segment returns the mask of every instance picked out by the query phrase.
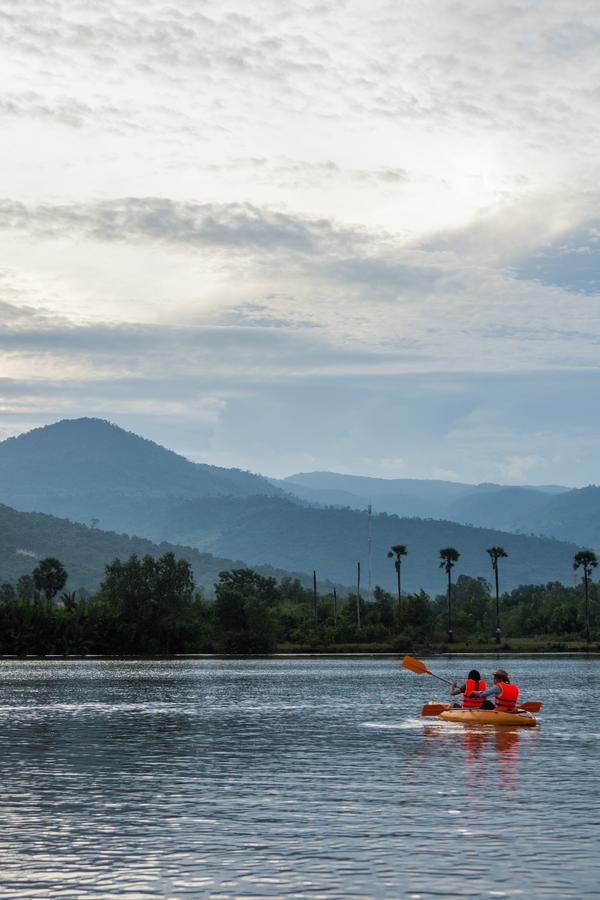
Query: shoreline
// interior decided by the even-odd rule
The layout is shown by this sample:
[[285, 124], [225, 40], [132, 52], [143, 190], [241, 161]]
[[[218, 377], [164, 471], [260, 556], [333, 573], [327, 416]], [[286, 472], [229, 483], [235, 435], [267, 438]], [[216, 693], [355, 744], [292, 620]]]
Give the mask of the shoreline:
[[[202, 653], [158, 654], [71, 654], [25, 655], [21, 656], [13, 654], [0, 655], [0, 663], [4, 661], [21, 662], [52, 662], [141, 661], [236, 660], [336, 659], [340, 658], [351, 659], [400, 659], [405, 655], [404, 651], [320, 651], [311, 650], [305, 651], [244, 654]], [[417, 650], [413, 648], [412, 653], [425, 658], [514, 658], [531, 657], [564, 658], [572, 657], [581, 658], [600, 659], [600, 650], [581, 650], [577, 649], [559, 650], [508, 650], [504, 651], [474, 650], [447, 651], [443, 650]]]

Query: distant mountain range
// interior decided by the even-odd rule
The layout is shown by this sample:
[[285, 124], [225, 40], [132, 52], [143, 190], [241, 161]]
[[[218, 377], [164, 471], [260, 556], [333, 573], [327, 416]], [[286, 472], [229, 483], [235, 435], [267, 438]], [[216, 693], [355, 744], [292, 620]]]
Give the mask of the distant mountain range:
[[[21, 511], [47, 513], [84, 523], [90, 533], [99, 534], [101, 529], [136, 535], [156, 543], [181, 544], [228, 560], [236, 559], [253, 566], [270, 565], [281, 570], [310, 573], [315, 569], [320, 579], [355, 584], [357, 561], [361, 563], [363, 589], [367, 588], [371, 568], [373, 582], [394, 590], [395, 572], [386, 552], [393, 543], [406, 543], [409, 552], [402, 569], [404, 589], [443, 592], [444, 579], [438, 565], [439, 548], [450, 545], [462, 552], [455, 574], [491, 577], [487, 548], [500, 543], [509, 554], [502, 567], [502, 586], [507, 589], [526, 582], [569, 581], [572, 556], [579, 545], [599, 546], [589, 536], [597, 533], [598, 487], [575, 492], [562, 487], [506, 488], [496, 485], [465, 485], [442, 481], [388, 480], [320, 473], [298, 475], [278, 482], [247, 472], [197, 464], [155, 444], [98, 419], [80, 419], [60, 422], [0, 443], [0, 502]], [[537, 525], [515, 525], [523, 531], [549, 533], [549, 523], [569, 542], [509, 533], [498, 528], [526, 521]], [[370, 501], [375, 508], [370, 523], [371, 563], [369, 567], [369, 521], [365, 508]], [[456, 519], [473, 522], [487, 527], [469, 527]]]
[[529, 487], [488, 484], [472, 485], [445, 481], [406, 479], [382, 479], [325, 472], [298, 473], [282, 480], [272, 480], [273, 485], [287, 491], [305, 502], [365, 509], [370, 502], [374, 511], [392, 513], [401, 516], [444, 519], [458, 523], [519, 533], [541, 535], [600, 548], [600, 487], [594, 486], [576, 489], [553, 485]]

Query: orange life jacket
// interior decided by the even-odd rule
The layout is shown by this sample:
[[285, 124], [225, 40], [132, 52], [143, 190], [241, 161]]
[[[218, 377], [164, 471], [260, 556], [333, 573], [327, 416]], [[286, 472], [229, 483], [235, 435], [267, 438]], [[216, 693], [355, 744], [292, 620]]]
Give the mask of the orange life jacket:
[[499, 682], [498, 686], [501, 688], [501, 694], [496, 697], [495, 705], [497, 709], [506, 711], [514, 709], [517, 704], [517, 700], [519, 691], [516, 685], [509, 683]]
[[465, 690], [463, 696], [463, 700], [462, 704], [463, 708], [480, 708], [483, 702], [483, 698], [471, 696], [474, 691], [482, 691], [486, 689], [486, 682], [480, 679], [478, 683], [473, 679], [467, 678], [465, 681]]

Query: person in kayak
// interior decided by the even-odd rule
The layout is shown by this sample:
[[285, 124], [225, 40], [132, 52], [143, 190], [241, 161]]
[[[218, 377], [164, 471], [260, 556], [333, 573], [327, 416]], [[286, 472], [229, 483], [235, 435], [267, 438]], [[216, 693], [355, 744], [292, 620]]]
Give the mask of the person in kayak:
[[462, 686], [458, 687], [455, 681], [453, 681], [450, 690], [450, 695], [455, 696], [461, 694], [463, 695], [462, 708], [481, 708], [484, 701], [479, 696], [475, 696], [475, 693], [484, 691], [487, 687], [486, 682], [482, 680], [479, 671], [475, 670], [471, 670]]
[[[493, 674], [494, 683], [492, 687], [474, 692], [483, 701], [480, 708], [485, 709], [494, 709], [506, 711], [513, 711], [517, 706], [517, 700], [519, 691], [517, 686], [511, 683], [507, 672], [503, 669], [499, 668]], [[493, 697], [495, 703], [491, 702]]]

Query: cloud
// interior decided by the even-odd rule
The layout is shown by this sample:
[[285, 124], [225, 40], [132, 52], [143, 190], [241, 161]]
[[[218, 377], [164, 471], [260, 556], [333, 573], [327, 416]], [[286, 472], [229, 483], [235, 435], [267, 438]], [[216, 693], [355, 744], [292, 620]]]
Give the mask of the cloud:
[[351, 231], [339, 236], [334, 232], [331, 222], [325, 220], [311, 221], [280, 212], [259, 209], [249, 204], [208, 204], [176, 202], [168, 198], [126, 198], [95, 203], [28, 207], [24, 203], [0, 200], [0, 228], [29, 231], [37, 236], [51, 238], [66, 235], [81, 235], [91, 239], [129, 241], [147, 239], [197, 247], [206, 246], [232, 250], [265, 249], [274, 252], [282, 249], [299, 252], [314, 252], [316, 245], [343, 238], [352, 240]]
[[[290, 190], [312, 215], [326, 215], [332, 204], [346, 217], [374, 215], [388, 228], [402, 216], [402, 226], [422, 232], [422, 218], [430, 228], [437, 217], [455, 225], [484, 204], [522, 195], [524, 184], [537, 191], [562, 180], [576, 190], [598, 179], [596, 111], [599, 64], [596, 50], [600, 19], [596, 5], [585, 0], [548, 2], [541, 19], [535, 0], [501, 0], [483, 16], [479, 0], [410, 0], [400, 5], [378, 0], [366, 11], [361, 3], [294, 3], [284, 10], [277, 0], [255, 3], [250, 16], [241, 1], [165, 4], [156, 0], [108, 0], [100, 6], [84, 2], [62, 5], [22, 0], [4, 4], [0, 74], [5, 93], [0, 109], [15, 122], [8, 134], [9, 144], [42, 132], [20, 128], [19, 120], [41, 120], [46, 150], [63, 149], [47, 162], [54, 190], [68, 194], [71, 186], [87, 183], [89, 195], [106, 190], [107, 180], [118, 195], [133, 179], [143, 195], [189, 194], [190, 185], [210, 194], [215, 165], [223, 167], [218, 192], [227, 192], [233, 182], [246, 202], [287, 202]], [[263, 160], [267, 179], [251, 180], [256, 160]], [[63, 129], [80, 131], [75, 154]], [[402, 192], [404, 216], [395, 193], [386, 206], [387, 192]]]
[[376, 0], [372, 3], [257, 0], [250, 14], [241, 0], [182, 0], [173, 6], [156, 0], [56, 3], [8, 0], [0, 5], [0, 164], [0, 215], [4, 272], [0, 280], [0, 373], [10, 429], [57, 414], [100, 414], [198, 455], [275, 472], [343, 464], [390, 475], [397, 459], [404, 475], [449, 471], [463, 478], [560, 478], [569, 468], [568, 441], [589, 480], [597, 432], [582, 410], [577, 390], [595, 391], [600, 325], [597, 268], [599, 145], [597, 123], [600, 13], [591, 0], [551, 0], [541, 13], [535, 0], [503, 0], [483, 6], [479, 0]]
[[[468, 233], [451, 238], [414, 248], [388, 234], [249, 205], [178, 202], [164, 198], [127, 198], [92, 203], [30, 206], [5, 200], [0, 202], [0, 228], [13, 235], [32, 235], [38, 256], [44, 243], [60, 242], [60, 277], [89, 257], [90, 265], [78, 276], [81, 287], [90, 297], [89, 318], [101, 292], [122, 292], [125, 314], [114, 315], [101, 327], [77, 329], [75, 313], [70, 326], [53, 337], [60, 344], [87, 347], [91, 339], [151, 352], [156, 315], [135, 325], [135, 311], [147, 307], [149, 293], [155, 305], [168, 304], [160, 322], [160, 345], [180, 347], [182, 366], [208, 333], [220, 349], [216, 364], [222, 364], [229, 339], [231, 358], [243, 329], [245, 348], [235, 351], [235, 361], [278, 358], [277, 372], [287, 358], [283, 342], [299, 340], [292, 333], [306, 331], [305, 366], [311, 372], [321, 355], [358, 372], [368, 365], [378, 371], [482, 371], [594, 366], [600, 337], [600, 315], [595, 296], [575, 296], [566, 290], [515, 277], [512, 266], [498, 266], [477, 249], [465, 251]], [[193, 299], [177, 301], [180, 280], [193, 285], [198, 274], [203, 279], [197, 312]], [[134, 274], [124, 289], [105, 267], [117, 259], [124, 274], [130, 265]], [[144, 293], [137, 302], [130, 296], [130, 282], [139, 290], [139, 274], [144, 271]], [[161, 300], [161, 277], [170, 272]], [[155, 294], [152, 272], [160, 276]], [[214, 284], [206, 279], [209, 271], [215, 272]], [[274, 341], [273, 328], [281, 332]]]

